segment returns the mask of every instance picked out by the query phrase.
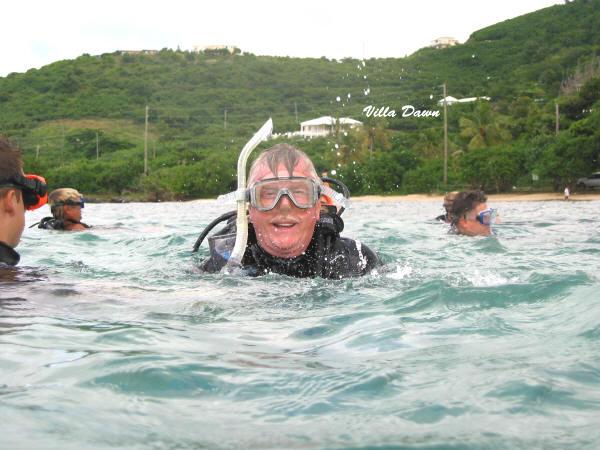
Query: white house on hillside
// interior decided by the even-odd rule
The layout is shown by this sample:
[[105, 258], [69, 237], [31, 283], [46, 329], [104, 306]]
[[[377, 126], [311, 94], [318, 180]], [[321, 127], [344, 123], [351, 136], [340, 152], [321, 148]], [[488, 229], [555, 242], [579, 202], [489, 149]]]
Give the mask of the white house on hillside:
[[[477, 97], [471, 97], [459, 99], [456, 98], [451, 96], [448, 96], [445, 98], [447, 105], [451, 105], [457, 103], [465, 103], [474, 102], [478, 100], [484, 100], [489, 101], [492, 99], [491, 98], [487, 96]], [[444, 99], [442, 99], [437, 102], [440, 106], [444, 104]]]
[[[318, 118], [302, 122], [301, 125], [300, 135], [306, 137], [310, 137], [325, 136], [330, 134], [333, 132], [336, 125], [336, 119], [330, 116], [323, 116]], [[363, 123], [357, 120], [341, 117], [338, 122], [341, 129], [346, 129], [355, 128], [363, 125]]]
[[439, 48], [445, 48], [459, 44], [458, 40], [452, 37], [444, 36], [433, 40], [430, 45], [430, 47]]

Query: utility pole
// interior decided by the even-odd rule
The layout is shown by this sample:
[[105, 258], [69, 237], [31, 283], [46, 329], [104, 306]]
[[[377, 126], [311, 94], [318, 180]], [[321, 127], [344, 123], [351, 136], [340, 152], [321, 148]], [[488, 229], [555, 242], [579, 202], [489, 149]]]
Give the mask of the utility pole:
[[227, 109], [225, 109], [224, 112], [224, 128], [226, 131], [227, 127]]
[[296, 123], [299, 123], [298, 120], [297, 102], [294, 102], [295, 111], [295, 115]]
[[555, 133], [557, 136], [559, 133], [559, 114], [560, 116], [559, 110], [559, 106], [557, 102], [555, 105], [556, 124]]
[[65, 165], [64, 164], [64, 155], [65, 137], [65, 126], [63, 122], [62, 127], [62, 132], [61, 149], [61, 153], [60, 151], [61, 159], [60, 157], [61, 162], [61, 166]]
[[448, 133], [447, 110], [447, 101], [446, 99], [447, 95], [447, 91], [446, 82], [443, 85], [443, 96], [444, 118], [444, 165], [443, 182], [445, 187], [447, 187], [447, 175], [448, 153]]
[[148, 157], [147, 146], [148, 124], [148, 113], [149, 109], [148, 105], [146, 105], [145, 114], [145, 122], [144, 143], [144, 175], [147, 176], [148, 174]]
[[99, 134], [97, 129], [96, 134], [96, 158], [98, 161], [99, 157]]

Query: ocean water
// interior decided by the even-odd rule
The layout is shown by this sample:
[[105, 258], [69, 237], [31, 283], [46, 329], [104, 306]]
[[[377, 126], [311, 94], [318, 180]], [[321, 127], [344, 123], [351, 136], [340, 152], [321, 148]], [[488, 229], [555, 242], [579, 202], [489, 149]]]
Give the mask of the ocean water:
[[[72, 233], [27, 229], [19, 247], [22, 257], [20, 269], [3, 274], [0, 284], [0, 448], [101, 448], [422, 449], [600, 449], [600, 201], [497, 203], [503, 221], [495, 238], [471, 238], [447, 234], [447, 227], [431, 219], [442, 212], [439, 203], [355, 203], [345, 214], [345, 236], [354, 237], [380, 253], [386, 265], [364, 278], [346, 280], [296, 279], [275, 275], [256, 278], [200, 274], [195, 267], [207, 254], [206, 243], [194, 257], [190, 251], [199, 232], [226, 207], [201, 201], [187, 203], [86, 205], [83, 220], [96, 226], [88, 232]], [[47, 211], [28, 213], [28, 225], [39, 220]]]

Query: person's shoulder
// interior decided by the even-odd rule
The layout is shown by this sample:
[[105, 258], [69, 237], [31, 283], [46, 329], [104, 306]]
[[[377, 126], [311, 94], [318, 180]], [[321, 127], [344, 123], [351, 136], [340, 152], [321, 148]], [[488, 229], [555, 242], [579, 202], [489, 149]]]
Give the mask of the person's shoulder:
[[366, 258], [370, 261], [379, 260], [378, 256], [375, 251], [374, 251], [369, 247], [360, 241], [358, 240], [347, 238], [341, 238], [342, 242], [343, 241], [348, 245], [354, 246], [354, 247], [359, 254]]
[[83, 231], [90, 228], [90, 226], [86, 224], [82, 223], [73, 223], [66, 226], [64, 228], [65, 230], [70, 231]]
[[341, 237], [334, 242], [333, 251], [334, 254], [329, 256], [330, 261], [334, 264], [334, 277], [339, 278], [351, 276], [360, 276], [369, 272], [379, 264], [379, 258], [376, 252], [369, 247], [358, 240], [345, 237]]
[[11, 247], [5, 243], [0, 240], [0, 266], [2, 265], [9, 266], [13, 266], [17, 265], [20, 260], [20, 255]]
[[39, 222], [38, 227], [39, 229], [56, 230], [63, 230], [64, 228], [64, 223], [62, 220], [56, 219], [52, 217], [45, 217]]

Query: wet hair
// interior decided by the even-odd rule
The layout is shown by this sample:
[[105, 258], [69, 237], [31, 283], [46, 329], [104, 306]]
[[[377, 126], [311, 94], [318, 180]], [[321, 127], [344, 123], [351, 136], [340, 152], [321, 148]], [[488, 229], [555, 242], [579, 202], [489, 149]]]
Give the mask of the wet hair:
[[454, 199], [450, 212], [454, 222], [457, 222], [462, 217], [475, 208], [477, 204], [483, 203], [487, 202], [487, 197], [483, 191], [475, 190], [477, 191], [462, 191], [457, 193]]
[[[0, 184], [11, 181], [10, 180], [23, 174], [23, 164], [20, 150], [15, 146], [6, 138], [0, 136]], [[0, 195], [4, 195], [8, 190], [9, 188], [0, 188]]]
[[452, 208], [452, 206], [456, 197], [459, 192], [457, 191], [447, 193], [444, 197], [443, 202], [443, 207], [447, 210], [445, 211], [450, 212]]
[[266, 165], [273, 174], [277, 174], [278, 168], [282, 163], [288, 172], [289, 176], [292, 176], [294, 169], [300, 164], [304, 164], [308, 170], [311, 178], [320, 183], [321, 181], [317, 174], [313, 164], [309, 157], [304, 152], [293, 146], [288, 144], [282, 143], [274, 146], [260, 154], [253, 163], [250, 169], [248, 180], [254, 182], [253, 178], [254, 174], [260, 166]]
[[64, 219], [64, 202], [68, 200], [74, 200], [78, 202], [84, 197], [76, 190], [71, 188], [59, 188], [51, 192], [48, 197], [48, 203], [50, 206], [52, 215], [56, 219]]

